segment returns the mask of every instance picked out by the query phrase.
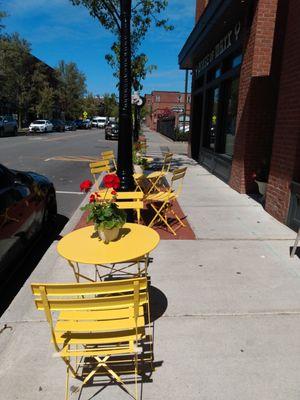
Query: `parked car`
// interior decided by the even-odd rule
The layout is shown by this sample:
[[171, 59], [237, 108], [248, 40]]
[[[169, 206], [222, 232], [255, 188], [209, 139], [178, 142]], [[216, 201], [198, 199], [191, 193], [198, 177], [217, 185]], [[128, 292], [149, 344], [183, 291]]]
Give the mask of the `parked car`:
[[86, 119], [82, 121], [83, 123], [83, 129], [91, 129], [92, 127], [92, 123], [90, 119]]
[[94, 117], [92, 120], [92, 126], [98, 128], [103, 128], [101, 129], [105, 128], [106, 125], [108, 120], [107, 121], [107, 117]]
[[75, 121], [65, 121], [65, 130], [68, 131], [73, 131], [77, 129], [77, 126]]
[[106, 125], [105, 130], [105, 139], [108, 140], [116, 139], [117, 141], [119, 132], [119, 127], [118, 123], [114, 122], [110, 122]]
[[84, 125], [83, 120], [75, 120], [75, 122], [77, 129], [84, 129]]
[[16, 120], [11, 116], [5, 115], [7, 116], [0, 116], [0, 138], [1, 136], [10, 135], [17, 135], [18, 131], [18, 125]]
[[51, 132], [53, 129], [53, 124], [48, 120], [34, 120], [29, 126], [29, 132]]
[[53, 125], [53, 130], [59, 132], [64, 132], [65, 130], [65, 124], [62, 120], [54, 119], [50, 121]]
[[57, 207], [55, 191], [53, 184], [46, 177], [33, 172], [23, 172], [9, 169], [0, 164], [0, 265], [0, 281], [3, 281], [3, 277], [7, 278], [12, 272], [12, 268], [24, 253], [32, 244], [33, 240], [52, 219], [56, 217]]

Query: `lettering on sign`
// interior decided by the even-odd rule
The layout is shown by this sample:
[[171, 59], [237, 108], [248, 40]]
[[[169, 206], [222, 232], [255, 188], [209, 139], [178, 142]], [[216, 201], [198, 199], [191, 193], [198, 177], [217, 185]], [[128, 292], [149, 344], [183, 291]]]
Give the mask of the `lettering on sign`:
[[199, 76], [200, 76], [201, 72], [205, 69], [216, 59], [223, 54], [226, 50], [230, 48], [234, 42], [238, 40], [240, 34], [241, 26], [240, 22], [238, 22], [233, 29], [228, 32], [214, 47], [198, 64], [195, 70], [194, 71], [196, 80]]

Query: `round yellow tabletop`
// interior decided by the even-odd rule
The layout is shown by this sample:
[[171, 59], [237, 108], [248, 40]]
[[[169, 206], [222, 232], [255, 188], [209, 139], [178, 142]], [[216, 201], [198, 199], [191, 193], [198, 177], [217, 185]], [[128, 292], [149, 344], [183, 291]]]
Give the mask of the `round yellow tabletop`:
[[160, 240], [158, 233], [154, 230], [146, 226], [130, 223], [126, 223], [120, 230], [119, 239], [110, 243], [106, 244], [99, 239], [98, 235], [95, 231], [94, 226], [90, 226], [76, 230], [68, 234], [59, 241], [57, 248], [59, 254], [66, 259], [72, 262], [97, 265], [102, 264], [111, 264], [133, 260], [141, 257], [147, 254], [156, 248]]

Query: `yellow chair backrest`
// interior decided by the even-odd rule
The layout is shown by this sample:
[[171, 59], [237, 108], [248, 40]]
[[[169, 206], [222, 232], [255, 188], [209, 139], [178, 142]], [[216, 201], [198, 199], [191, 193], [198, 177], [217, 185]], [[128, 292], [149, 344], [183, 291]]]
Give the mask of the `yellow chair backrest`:
[[[62, 312], [66, 311], [63, 318], [65, 322], [70, 321], [70, 331], [75, 331], [76, 329], [72, 329], [72, 324], [78, 327], [78, 321], [86, 319], [92, 320], [97, 319], [95, 314], [91, 311], [108, 311], [107, 316], [114, 310], [130, 309], [133, 311], [125, 314], [134, 317], [135, 321], [138, 319], [140, 307], [149, 306], [147, 286], [147, 277], [137, 278], [90, 283], [32, 283], [31, 287], [37, 309], [44, 311], [48, 322], [51, 328], [52, 338], [55, 346], [58, 350], [58, 345], [56, 341], [55, 330], [53, 320], [53, 313], [58, 311]], [[122, 327], [122, 322], [114, 324], [114, 330]], [[98, 321], [97, 330], [101, 331], [101, 325]], [[88, 314], [82, 312], [88, 312]]]
[[162, 168], [162, 172], [167, 173], [170, 171], [171, 164], [173, 156], [173, 155], [174, 154], [169, 152], [164, 155], [164, 159]]
[[131, 209], [136, 211], [137, 215], [137, 220], [138, 224], [140, 223], [141, 211], [142, 208], [143, 210], [144, 205], [143, 201], [144, 195], [142, 192], [118, 192], [116, 196], [116, 203], [120, 209], [127, 209], [127, 210]]
[[[172, 174], [171, 183], [171, 190], [176, 192], [178, 196], [180, 194], [182, 190], [183, 180], [186, 174], [187, 168], [188, 167], [182, 167], [184, 168], [179, 168], [174, 170]], [[174, 181], [178, 184], [176, 191], [174, 187], [174, 186]], [[179, 181], [180, 182], [177, 182], [175, 181]]]
[[113, 166], [116, 171], [117, 167], [117, 166], [114, 153], [113, 150], [107, 150], [109, 151], [105, 151], [101, 153], [101, 155], [104, 161], [105, 160], [109, 160], [107, 161], [112, 162]]
[[89, 164], [90, 168], [90, 171], [94, 179], [95, 184], [97, 181], [97, 177], [96, 175], [100, 174], [103, 172], [110, 172], [110, 168], [109, 161], [107, 160], [103, 160], [101, 161], [93, 162]]
[[[141, 211], [142, 208], [143, 210], [144, 204], [143, 202], [144, 196], [143, 192], [117, 192], [116, 197], [116, 203], [120, 209], [127, 209], [127, 210], [131, 209], [136, 211], [138, 223], [140, 223]], [[108, 193], [105, 193], [105, 199], [103, 196], [103, 200], [110, 200], [113, 196], [110, 192], [106, 192]]]

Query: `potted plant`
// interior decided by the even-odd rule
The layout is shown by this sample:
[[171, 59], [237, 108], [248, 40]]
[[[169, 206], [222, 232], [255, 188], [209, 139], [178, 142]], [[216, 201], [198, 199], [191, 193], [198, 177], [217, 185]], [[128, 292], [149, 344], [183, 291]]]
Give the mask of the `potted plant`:
[[269, 167], [267, 162], [265, 161], [267, 160], [263, 160], [263, 161], [258, 169], [252, 175], [253, 178], [256, 183], [257, 183], [259, 192], [264, 198], [265, 196], [268, 179], [269, 173]]
[[120, 185], [120, 181], [117, 175], [113, 174], [108, 174], [103, 178], [103, 183], [106, 189], [105, 193], [101, 193], [96, 192], [91, 194], [89, 199], [89, 203], [82, 207], [82, 211], [89, 211], [87, 218], [87, 222], [93, 221], [95, 228], [99, 236], [105, 244], [118, 238], [120, 229], [126, 222], [126, 212], [118, 208], [116, 201], [117, 190]]
[[[134, 147], [133, 150], [133, 156], [134, 172], [139, 174], [143, 174], [145, 169], [149, 168], [149, 166], [147, 158], [145, 157], [143, 152], [136, 150], [140, 147]], [[139, 143], [135, 144], [138, 145], [138, 144]]]

